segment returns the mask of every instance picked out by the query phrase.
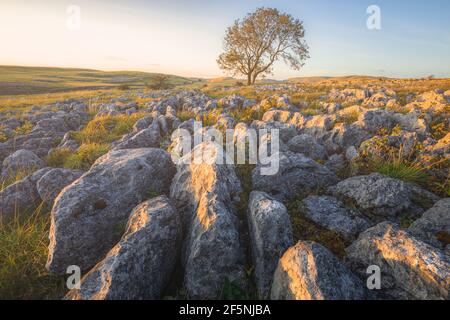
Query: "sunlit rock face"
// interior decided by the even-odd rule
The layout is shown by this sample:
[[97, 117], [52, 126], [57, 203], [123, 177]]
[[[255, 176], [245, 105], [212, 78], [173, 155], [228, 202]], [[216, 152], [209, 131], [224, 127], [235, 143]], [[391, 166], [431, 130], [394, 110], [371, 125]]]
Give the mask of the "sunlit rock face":
[[366, 213], [376, 220], [389, 219], [396, 220], [400, 214], [406, 212], [412, 217], [419, 215], [425, 211], [417, 199], [422, 199], [422, 202], [433, 203], [439, 200], [439, 197], [415, 185], [377, 173], [373, 173], [369, 175], [352, 177], [342, 181], [336, 185], [329, 188], [328, 192], [340, 199], [354, 203], [360, 210]]
[[450, 197], [439, 201], [430, 209], [423, 214], [421, 218], [415, 221], [408, 229], [409, 232], [416, 237], [438, 248], [446, 249], [446, 247], [450, 247], [448, 239], [450, 236]]
[[166, 196], [161, 196], [142, 203], [133, 210], [130, 216], [126, 231], [120, 242], [109, 251], [105, 259], [98, 264], [82, 279], [80, 290], [74, 289], [67, 295], [66, 299], [88, 300], [160, 299], [163, 291], [170, 280], [178, 257], [181, 240], [181, 224], [178, 214]]
[[358, 300], [366, 298], [366, 292], [363, 283], [354, 275], [350, 272], [344, 264], [340, 261], [327, 249], [318, 243], [306, 241], [300, 241], [294, 246], [288, 249], [281, 259], [275, 272], [271, 292], [271, 299], [278, 300]]
[[[232, 165], [217, 164], [216, 160], [223, 157], [222, 147], [212, 142], [204, 142], [195, 147], [193, 151], [182, 158], [178, 164], [177, 173], [174, 178], [171, 188], [171, 195], [182, 215], [184, 223], [186, 237], [184, 245], [184, 260], [185, 272], [184, 283], [189, 297], [202, 299], [213, 298], [218, 298], [223, 288], [228, 282], [242, 287], [244, 280], [243, 253], [239, 240], [238, 221], [234, 207], [239, 201], [241, 186]], [[192, 162], [192, 156], [197, 152], [202, 152], [204, 161]]]
[[120, 227], [127, 220], [132, 209], [139, 203], [146, 199], [150, 191], [160, 194], [168, 193], [171, 180], [175, 172], [175, 168], [168, 153], [160, 149], [147, 148], [112, 151], [97, 160], [91, 169], [68, 187], [57, 197], [52, 212], [52, 220], [50, 232], [49, 256], [47, 264], [48, 269], [53, 272], [64, 274], [68, 266], [77, 265], [84, 271], [96, 264], [121, 237]]
[[381, 269], [381, 290], [380, 295], [390, 298], [399, 299], [448, 299], [450, 284], [450, 265], [449, 256], [442, 251], [419, 240], [407, 232], [400, 229], [395, 225], [388, 222], [383, 222], [374, 227], [363, 232], [355, 242], [346, 249], [348, 262], [351, 268], [363, 277], [367, 277], [366, 271], [368, 266], [375, 265]]

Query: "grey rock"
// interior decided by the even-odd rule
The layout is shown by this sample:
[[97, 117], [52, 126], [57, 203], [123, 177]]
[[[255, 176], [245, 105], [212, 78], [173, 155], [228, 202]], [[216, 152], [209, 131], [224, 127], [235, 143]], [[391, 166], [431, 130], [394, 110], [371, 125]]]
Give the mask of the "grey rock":
[[399, 214], [407, 212], [412, 216], [423, 213], [424, 209], [418, 199], [420, 199], [428, 203], [433, 203], [439, 200], [437, 196], [412, 184], [377, 173], [374, 173], [369, 175], [352, 177], [340, 182], [329, 189], [330, 193], [340, 199], [353, 202], [358, 208], [374, 218], [381, 217], [393, 218], [398, 217]]
[[367, 278], [366, 270], [370, 265], [377, 265], [381, 271], [381, 285], [380, 296], [391, 299], [448, 299], [450, 286], [450, 264], [449, 257], [439, 250], [417, 239], [408, 233], [400, 229], [395, 225], [385, 221], [359, 235], [359, 239], [346, 249], [348, 265], [363, 278]]
[[48, 205], [46, 206], [52, 207], [54, 202], [56, 198], [63, 189], [74, 181], [81, 177], [83, 173], [82, 171], [76, 170], [58, 168], [51, 170], [41, 177], [37, 182], [36, 187], [41, 199]]
[[363, 113], [359, 116], [358, 121], [362, 128], [371, 133], [377, 133], [381, 129], [391, 130], [394, 127], [395, 123], [392, 112], [385, 110], [381, 110], [377, 109], [375, 110], [369, 110]]
[[275, 272], [271, 292], [271, 299], [276, 300], [360, 300], [366, 298], [366, 293], [362, 282], [348, 270], [346, 266], [335, 257], [330, 251], [319, 244], [307, 241], [300, 241], [286, 252], [280, 260], [277, 268]]
[[132, 208], [148, 197], [149, 192], [163, 194], [168, 192], [171, 180], [175, 172], [175, 168], [168, 153], [160, 149], [147, 149], [134, 149], [111, 151], [97, 160], [90, 170], [64, 190], [58, 197], [53, 207], [48, 261], [46, 266], [50, 271], [61, 274], [65, 273], [67, 266], [76, 265], [85, 270], [97, 263], [120, 238], [120, 226], [127, 219]]
[[341, 154], [332, 154], [325, 163], [325, 166], [330, 170], [335, 173], [338, 173], [345, 169], [346, 165], [346, 161], [345, 157]]
[[[189, 297], [199, 299], [209, 299], [218, 298], [225, 284], [230, 283], [240, 286], [244, 286], [243, 254], [239, 239], [238, 226], [238, 221], [235, 211], [235, 206], [239, 201], [241, 187], [232, 165], [217, 163], [224, 160], [222, 147], [214, 142], [206, 141], [196, 146], [193, 151], [179, 160], [177, 167], [177, 173], [173, 180], [171, 188], [171, 197], [175, 202], [181, 214], [186, 236], [183, 260], [185, 267], [184, 283]], [[203, 162], [198, 159], [193, 161], [192, 157], [194, 153], [203, 154]]]
[[90, 300], [115, 300], [148, 299], [160, 299], [163, 291], [169, 282], [177, 260], [181, 238], [181, 226], [177, 212], [164, 195], [142, 203], [135, 208], [131, 214], [128, 223], [126, 232], [118, 244], [113, 247], [102, 261], [93, 268], [81, 281], [80, 290], [71, 290], [65, 299]]
[[311, 159], [299, 154], [288, 152], [274, 154], [273, 157], [279, 159], [279, 169], [277, 173], [272, 175], [263, 175], [261, 169], [266, 166], [262, 164], [258, 164], [252, 172], [252, 185], [254, 190], [259, 190], [267, 192], [274, 196], [280, 200], [291, 199], [298, 195], [305, 195], [322, 187], [327, 187], [337, 183], [338, 180], [334, 173], [324, 166], [319, 164]]
[[302, 134], [292, 138], [287, 144], [290, 151], [303, 154], [306, 156], [315, 160], [322, 160], [326, 158], [326, 149], [322, 145], [318, 144], [316, 140], [310, 135], [306, 134]]
[[445, 249], [445, 247], [448, 243], [439, 241], [439, 235], [442, 235], [442, 238], [450, 237], [450, 197], [439, 201], [430, 209], [423, 214], [421, 218], [417, 220], [410, 226], [408, 230], [413, 236], [438, 248]]
[[114, 145], [114, 150], [126, 149], [147, 148], [159, 147], [161, 138], [159, 131], [153, 127], [142, 130], [131, 136], [126, 136], [123, 140]]
[[12, 216], [16, 214], [20, 216], [27, 212], [34, 209], [41, 204], [42, 201], [36, 187], [37, 181], [46, 173], [51, 169], [49, 168], [43, 168], [0, 191], [0, 219], [9, 220]]
[[22, 150], [17, 151], [10, 155], [3, 161], [2, 174], [2, 178], [15, 177], [19, 172], [23, 171], [31, 173], [31, 172], [42, 168], [45, 166], [45, 162], [32, 152], [27, 150]]
[[249, 231], [251, 240], [252, 258], [255, 269], [254, 274], [259, 296], [262, 298], [267, 298], [269, 294], [273, 275], [280, 258], [289, 247], [293, 245], [293, 239], [292, 228], [289, 215], [285, 206], [264, 192], [254, 191], [250, 195], [249, 202], [248, 215]]
[[303, 200], [305, 216], [319, 225], [325, 228], [339, 233], [345, 240], [350, 241], [355, 240], [359, 233], [365, 230], [372, 225], [363, 217], [361, 213], [354, 209], [347, 208], [342, 202], [335, 198], [330, 196], [310, 196]]

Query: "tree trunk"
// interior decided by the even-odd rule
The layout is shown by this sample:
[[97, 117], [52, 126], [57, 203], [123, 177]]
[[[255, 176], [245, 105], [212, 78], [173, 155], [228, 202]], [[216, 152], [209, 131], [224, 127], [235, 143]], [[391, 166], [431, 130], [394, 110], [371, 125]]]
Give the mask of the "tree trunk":
[[258, 75], [257, 73], [253, 73], [252, 78], [252, 84], [254, 84]]
[[250, 73], [248, 74], [247, 75], [247, 86], [250, 86], [252, 84], [251, 80], [252, 82], [251, 73]]

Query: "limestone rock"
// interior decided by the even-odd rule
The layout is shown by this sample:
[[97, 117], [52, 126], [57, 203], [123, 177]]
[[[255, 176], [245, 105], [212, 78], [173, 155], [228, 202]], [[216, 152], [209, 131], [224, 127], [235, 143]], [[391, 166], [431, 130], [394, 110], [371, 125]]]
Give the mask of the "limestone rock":
[[99, 263], [82, 279], [80, 289], [70, 291], [66, 298], [81, 300], [120, 300], [143, 299], [160, 299], [163, 291], [169, 281], [175, 266], [178, 256], [181, 237], [181, 226], [178, 214], [165, 195], [141, 203], [133, 210], [129, 219], [126, 231], [119, 243], [112, 248], [103, 260]]
[[149, 193], [167, 193], [175, 170], [169, 154], [161, 149], [133, 149], [112, 151], [98, 159], [94, 164], [91, 169], [65, 189], [58, 197], [53, 207], [50, 234], [49, 256], [46, 268], [53, 272], [64, 274], [68, 265], [78, 265], [83, 271], [97, 263], [120, 238], [122, 234], [120, 226], [127, 220], [132, 208], [147, 198]]
[[358, 240], [346, 249], [347, 257], [350, 266], [363, 277], [367, 278], [366, 271], [369, 266], [376, 265], [381, 269], [381, 294], [389, 298], [402, 299], [448, 299], [450, 286], [450, 264], [449, 257], [442, 252], [417, 239], [405, 231], [401, 230], [395, 225], [388, 222], [383, 222], [372, 228], [367, 230], [359, 236]]
[[286, 252], [280, 260], [277, 268], [275, 272], [271, 292], [271, 299], [276, 300], [358, 300], [366, 298], [366, 293], [362, 282], [348, 270], [346, 266], [335, 257], [330, 251], [319, 244], [307, 241], [300, 241]]
[[289, 215], [285, 206], [264, 192], [254, 191], [250, 194], [249, 203], [248, 218], [251, 242], [253, 264], [255, 268], [254, 274], [259, 295], [262, 299], [268, 297], [273, 275], [280, 258], [289, 247], [293, 245], [293, 241], [292, 228]]

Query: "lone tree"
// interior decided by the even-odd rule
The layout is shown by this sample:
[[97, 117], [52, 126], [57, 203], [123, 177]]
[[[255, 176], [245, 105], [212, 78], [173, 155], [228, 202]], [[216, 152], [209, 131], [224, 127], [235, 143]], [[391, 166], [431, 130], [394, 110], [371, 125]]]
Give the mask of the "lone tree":
[[219, 57], [217, 61], [220, 68], [230, 73], [234, 76], [239, 75], [243, 75], [247, 76], [247, 85], [254, 84], [258, 76], [263, 76], [271, 73], [273, 64], [278, 60], [282, 59], [295, 70], [299, 70], [304, 64], [304, 62], [309, 56], [308, 47], [304, 39], [305, 32], [302, 22], [288, 14], [281, 14], [277, 9], [269, 8], [259, 8], [254, 12], [249, 14], [242, 20], [236, 20], [232, 26], [227, 29], [224, 41], [224, 52]]

